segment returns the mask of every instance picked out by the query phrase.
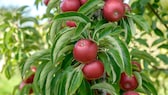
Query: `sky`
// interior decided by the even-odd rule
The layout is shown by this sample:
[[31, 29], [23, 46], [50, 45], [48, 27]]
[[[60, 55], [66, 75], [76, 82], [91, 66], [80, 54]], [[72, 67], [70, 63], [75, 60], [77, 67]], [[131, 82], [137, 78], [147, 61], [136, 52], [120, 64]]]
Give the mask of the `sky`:
[[12, 7], [10, 6], [18, 7], [26, 5], [31, 6], [29, 7], [30, 9], [30, 15], [34, 15], [33, 16], [37, 15], [41, 15], [45, 13], [46, 11], [46, 6], [45, 5], [39, 6], [39, 9], [37, 10], [34, 4], [35, 0], [0, 0], [0, 7]]

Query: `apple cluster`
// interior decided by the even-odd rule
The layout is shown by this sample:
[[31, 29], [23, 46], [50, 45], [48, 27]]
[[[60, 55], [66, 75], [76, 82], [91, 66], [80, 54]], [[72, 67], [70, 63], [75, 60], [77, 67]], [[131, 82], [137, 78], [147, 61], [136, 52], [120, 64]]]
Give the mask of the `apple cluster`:
[[98, 47], [96, 43], [91, 40], [87, 39], [82, 39], [78, 41], [77, 42], [74, 47], [73, 49], [73, 53], [74, 59], [83, 64], [84, 64], [84, 65], [82, 69], [83, 74], [87, 80], [93, 80], [98, 79], [103, 75], [104, 71], [104, 67], [103, 63], [99, 60], [95, 59], [97, 58]]
[[[112, 22], [119, 21], [123, 16], [125, 19], [126, 15], [125, 17], [126, 12], [130, 12], [131, 10], [130, 6], [128, 4], [124, 3], [123, 4], [123, 0], [104, 0], [105, 3], [102, 10], [103, 10], [102, 13], [103, 17], [108, 21]], [[72, 11], [70, 12], [74, 11], [74, 12], [78, 11], [78, 10], [81, 6], [87, 2], [87, 0], [62, 0], [60, 7], [61, 11], [64, 12], [68, 12]], [[70, 27], [76, 27], [76, 23], [73, 21], [66, 21], [66, 25]], [[50, 0], [44, 0], [44, 4], [47, 6]]]

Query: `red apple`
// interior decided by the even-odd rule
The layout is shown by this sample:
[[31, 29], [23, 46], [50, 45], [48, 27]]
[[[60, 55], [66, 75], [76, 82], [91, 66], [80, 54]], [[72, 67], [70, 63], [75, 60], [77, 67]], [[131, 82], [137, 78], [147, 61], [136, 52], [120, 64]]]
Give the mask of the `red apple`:
[[44, 0], [44, 4], [47, 6], [50, 0]]
[[120, 74], [122, 75], [121, 76], [119, 84], [121, 89], [125, 91], [132, 90], [136, 89], [138, 86], [138, 82], [135, 76], [136, 75], [129, 76], [124, 72]]
[[126, 91], [128, 92], [124, 92], [123, 95], [140, 95], [140, 94], [134, 91]]
[[97, 56], [98, 47], [96, 43], [88, 39], [82, 39], [78, 41], [75, 45], [73, 49], [73, 53], [74, 59], [75, 59], [81, 63], [87, 64], [88, 63], [95, 60]]
[[25, 81], [25, 83], [30, 84], [28, 83], [33, 83], [34, 78], [35, 74], [33, 74], [29, 76]]
[[87, 80], [93, 80], [98, 79], [103, 75], [104, 71], [104, 66], [102, 62], [98, 60], [97, 60], [95, 61], [94, 61], [84, 65], [84, 68], [83, 66], [82, 71], [84, 75]]
[[77, 11], [80, 7], [80, 1], [78, 0], [64, 0], [61, 2], [61, 6], [60, 7], [63, 12], [72, 11]]
[[105, 1], [105, 3], [103, 9], [103, 15], [106, 20], [109, 21], [113, 22], [118, 21], [123, 17], [125, 12], [124, 9], [123, 2], [120, 0], [109, 0]]
[[66, 25], [70, 27], [76, 27], [76, 23], [73, 21], [66, 21]]
[[82, 5], [86, 3], [88, 1], [86, 0], [80, 0], [81, 4]]

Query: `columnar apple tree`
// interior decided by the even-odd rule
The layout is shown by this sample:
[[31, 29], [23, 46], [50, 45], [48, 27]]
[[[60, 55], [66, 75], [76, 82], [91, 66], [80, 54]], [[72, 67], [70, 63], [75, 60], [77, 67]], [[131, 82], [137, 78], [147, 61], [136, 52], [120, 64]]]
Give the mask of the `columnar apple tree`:
[[[137, 15], [131, 11], [131, 8], [121, 0], [54, 0], [45, 0], [44, 2], [47, 7], [47, 9], [45, 17], [49, 19], [48, 26], [48, 32], [46, 36], [47, 40], [49, 44], [47, 49], [43, 49], [31, 55], [24, 64], [20, 66], [23, 78], [24, 78], [19, 87], [19, 91], [21, 95], [29, 94], [33, 93], [36, 95], [138, 95], [142, 94], [153, 95], [157, 95], [157, 92], [149, 77], [146, 70], [144, 70], [140, 60], [143, 60], [143, 62], [149, 61], [156, 62], [150, 54], [147, 59], [143, 57], [149, 55], [139, 50], [131, 45], [134, 43], [132, 39], [136, 34], [136, 24], [143, 31], [149, 32], [148, 25], [142, 16]], [[36, 4], [41, 1], [36, 0]]]

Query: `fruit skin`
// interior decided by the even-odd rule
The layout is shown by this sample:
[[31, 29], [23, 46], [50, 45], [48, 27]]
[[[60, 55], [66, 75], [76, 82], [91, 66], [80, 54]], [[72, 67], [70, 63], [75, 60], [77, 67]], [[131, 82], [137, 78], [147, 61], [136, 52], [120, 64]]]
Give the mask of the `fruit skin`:
[[44, 4], [47, 6], [50, 0], [44, 0]]
[[87, 64], [88, 63], [95, 60], [97, 56], [98, 47], [96, 43], [88, 39], [82, 39], [78, 41], [75, 45], [73, 49], [73, 55], [74, 59], [75, 59], [81, 63]]
[[98, 79], [103, 75], [104, 71], [104, 66], [102, 62], [98, 60], [94, 61], [84, 65], [84, 67], [82, 69], [83, 74], [87, 80], [93, 80]]
[[105, 1], [105, 3], [103, 9], [103, 15], [106, 20], [109, 21], [113, 22], [118, 21], [123, 17], [125, 12], [124, 9], [123, 2], [120, 1], [122, 0], [109, 0]]
[[35, 74], [32, 74], [32, 75], [28, 77], [25, 81], [25, 83], [29, 84], [32, 83], [33, 83], [34, 78]]
[[76, 27], [76, 23], [73, 21], [66, 21], [66, 25], [70, 27]]
[[80, 7], [80, 1], [78, 0], [64, 0], [61, 2], [61, 6], [60, 7], [63, 12], [72, 11], [77, 11]]
[[80, 0], [81, 5], [85, 4], [88, 0]]
[[136, 75], [129, 76], [124, 72], [120, 74], [122, 75], [121, 76], [119, 84], [121, 89], [125, 91], [132, 90], [136, 89], [138, 86], [138, 82], [135, 76]]
[[126, 91], [128, 92], [124, 92], [123, 95], [140, 95], [140, 94], [134, 91]]
[[132, 69], [135, 71], [141, 72], [142, 69], [140, 63], [136, 62], [138, 61], [133, 61], [131, 62], [132, 64], [133, 65], [137, 67]]

